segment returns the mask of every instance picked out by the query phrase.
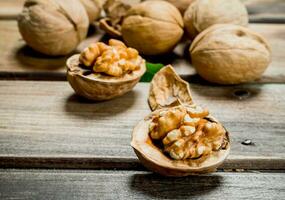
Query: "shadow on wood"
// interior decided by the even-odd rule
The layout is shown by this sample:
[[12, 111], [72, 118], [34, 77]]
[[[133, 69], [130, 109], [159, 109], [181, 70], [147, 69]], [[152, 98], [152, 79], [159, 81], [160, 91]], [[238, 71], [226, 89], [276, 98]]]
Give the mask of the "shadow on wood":
[[[121, 113], [125, 112], [133, 107], [138, 95], [133, 89], [132, 91], [128, 92], [124, 97], [120, 97], [106, 101], [95, 101], [89, 100], [76, 94], [71, 94], [66, 100], [65, 106], [65, 110], [68, 115], [74, 115], [81, 118], [92, 119], [101, 120], [105, 120], [104, 116], [101, 115], [103, 114], [110, 113], [110, 115], [114, 116]], [[116, 106], [116, 105], [120, 105], [121, 106]]]
[[16, 50], [15, 55], [15, 59], [20, 62], [23, 67], [31, 69], [43, 70], [56, 71], [65, 67], [65, 62], [68, 56], [62, 56], [64, 57], [59, 56], [55, 57], [45, 55], [38, 52], [34, 50], [30, 47], [26, 45], [23, 46]]
[[196, 198], [204, 196], [208, 196], [211, 192], [218, 189], [221, 185], [223, 177], [216, 174], [209, 176], [200, 175], [184, 177], [180, 178], [164, 177], [156, 174], [134, 174], [131, 178], [129, 187], [138, 193], [142, 193], [146, 196], [152, 198], [160, 198], [173, 199]]

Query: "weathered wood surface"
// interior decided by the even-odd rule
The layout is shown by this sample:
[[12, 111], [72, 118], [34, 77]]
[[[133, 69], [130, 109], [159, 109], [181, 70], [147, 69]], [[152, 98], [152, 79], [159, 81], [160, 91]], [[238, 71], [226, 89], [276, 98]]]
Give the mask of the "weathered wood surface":
[[263, 23], [285, 23], [285, 1], [283, 0], [242, 0], [245, 4], [248, 10], [250, 21], [256, 23], [260, 22]]
[[[135, 124], [150, 112], [146, 101], [148, 93], [149, 84], [145, 83], [138, 84], [133, 91], [122, 97], [107, 102], [93, 103], [77, 97], [67, 82], [59, 82], [7, 81], [0, 81], [0, 167], [49, 167], [72, 168], [108, 168], [135, 169], [140, 166], [130, 145], [131, 133]], [[220, 87], [192, 84], [191, 88], [194, 98], [197, 103], [207, 107], [225, 126], [231, 134], [232, 140], [232, 148], [230, 156], [222, 168], [229, 169], [235, 168], [254, 169], [285, 169], [285, 111], [285, 96], [285, 86], [281, 84], [253, 85], [248, 85], [232, 87]], [[246, 146], [240, 143], [246, 139], [251, 139], [254, 145]]]
[[0, 19], [16, 19], [18, 14], [22, 11], [23, 3], [24, 5], [24, 0], [0, 0]]
[[[55, 80], [65, 80], [65, 57], [61, 57], [53, 58], [39, 54], [27, 47], [18, 32], [16, 22], [12, 21], [0, 20], [0, 78], [5, 79], [12, 79]], [[284, 71], [285, 61], [284, 53], [285, 45], [285, 25], [252, 24], [251, 28], [262, 34], [268, 39], [271, 44], [273, 53], [272, 63], [259, 82], [281, 83], [285, 81], [285, 69]], [[195, 70], [190, 64], [187, 57], [188, 55], [187, 44], [180, 44], [172, 54], [160, 57], [156, 57], [155, 59], [147, 58], [153, 62], [161, 62], [165, 64], [173, 64], [179, 74], [188, 75], [196, 74]], [[93, 30], [90, 37], [79, 45], [77, 51], [81, 50], [91, 42], [102, 39], [102, 33]]]
[[0, 197], [2, 200], [21, 199], [96, 199], [208, 199], [206, 200], [222, 199], [284, 199], [285, 195], [285, 190], [284, 173], [216, 173], [209, 175], [204, 175], [179, 178], [168, 178], [159, 176], [151, 173], [134, 171], [102, 171], [50, 170], [0, 170]]

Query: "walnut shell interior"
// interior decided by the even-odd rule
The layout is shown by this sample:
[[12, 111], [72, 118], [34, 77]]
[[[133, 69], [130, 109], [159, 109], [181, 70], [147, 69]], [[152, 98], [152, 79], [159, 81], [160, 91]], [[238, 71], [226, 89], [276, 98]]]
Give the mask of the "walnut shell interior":
[[169, 65], [163, 68], [154, 76], [150, 85], [150, 89], [148, 101], [152, 111], [160, 108], [178, 105], [183, 104], [192, 104], [192, 99], [189, 86], [187, 82], [182, 79], [181, 78], [175, 71], [171, 65]]
[[[229, 134], [219, 121], [210, 115], [208, 109], [202, 109], [197, 113], [195, 112], [191, 113], [190, 118], [195, 119], [198, 117], [205, 121], [204, 123], [212, 123], [221, 128], [218, 130], [223, 130], [222, 134], [214, 135], [207, 136], [206, 132], [202, 133], [204, 138], [195, 142], [195, 147], [199, 147], [200, 141], [207, 142], [206, 148], [211, 147], [211, 151], [203, 151], [193, 156], [189, 154], [190, 149], [182, 149], [187, 152], [187, 156], [173, 156], [169, 150], [170, 145], [174, 144], [176, 140], [169, 141], [169, 134], [174, 130], [180, 129], [182, 126], [194, 126], [194, 130], [191, 134], [183, 135], [184, 138], [191, 140], [198, 135], [196, 131], [201, 131], [195, 124], [193, 125], [191, 119], [184, 120], [188, 110], [197, 107], [193, 102], [188, 83], [181, 79], [175, 72], [171, 66], [166, 66], [159, 71], [155, 76], [152, 81], [150, 89], [149, 101], [151, 109], [154, 110], [151, 114], [137, 124], [133, 131], [131, 145], [142, 164], [149, 169], [157, 173], [167, 176], [185, 176], [193, 174], [211, 172], [216, 170], [219, 165], [223, 163], [230, 151], [230, 143]], [[154, 119], [157, 122], [156, 127], [158, 129], [153, 129]], [[176, 112], [165, 114], [170, 110], [178, 110]], [[169, 105], [169, 98], [174, 100]], [[158, 115], [165, 119], [157, 119]], [[218, 146], [214, 142], [219, 141]], [[209, 137], [215, 137], [214, 140]], [[188, 148], [187, 145], [182, 148]]]
[[139, 69], [126, 74], [120, 77], [114, 77], [102, 74], [103, 73], [94, 73], [89, 69], [85, 68], [80, 64], [79, 60], [80, 54], [76, 54], [71, 57], [67, 60], [67, 79], [72, 87], [78, 95], [82, 96], [89, 99], [98, 101], [111, 99], [122, 95], [131, 90], [139, 81], [141, 77], [146, 71], [145, 61], [142, 59]]

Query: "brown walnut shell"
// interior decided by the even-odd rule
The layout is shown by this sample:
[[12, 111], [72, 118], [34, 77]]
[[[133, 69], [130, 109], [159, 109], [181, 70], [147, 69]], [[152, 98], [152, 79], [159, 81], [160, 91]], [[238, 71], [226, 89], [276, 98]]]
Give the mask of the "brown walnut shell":
[[18, 17], [18, 25], [19, 31], [27, 44], [35, 50], [44, 54], [53, 56], [66, 55], [72, 52], [82, 40], [86, 38], [89, 22], [88, 17], [83, 5], [77, 0], [72, 0], [68, 1], [62, 0], [51, 0], [47, 1], [43, 0], [26, 0], [22, 12]]
[[248, 16], [246, 8], [239, 0], [199, 0], [191, 3], [191, 4], [185, 12], [184, 15], [184, 23], [186, 31], [190, 39], [194, 39], [199, 33], [211, 26], [217, 24], [234, 24], [244, 26], [248, 26]]
[[164, 0], [169, 2], [171, 3], [178, 8], [181, 13], [183, 14], [189, 6], [194, 0]]
[[[165, 107], [170, 107], [175, 105], [188, 104], [192, 104], [192, 99], [190, 91], [189, 84], [185, 81], [178, 75], [177, 75], [172, 66], [168, 65], [160, 70], [153, 78], [150, 87], [148, 102], [150, 106], [151, 110], [154, 110]], [[160, 89], [164, 87], [164, 90]]]
[[173, 49], [180, 40], [183, 35], [183, 19], [178, 9], [174, 6], [166, 1], [161, 1], [156, 0], [152, 1], [146, 1], [136, 5], [131, 8], [127, 13], [123, 21], [122, 26], [122, 36], [124, 40], [127, 45], [136, 49], [142, 54], [147, 55], [157, 55], [167, 53], [173, 50]]
[[67, 79], [74, 90], [77, 94], [91, 100], [99, 101], [106, 100], [121, 96], [126, 93], [130, 91], [139, 81], [141, 77], [146, 71], [145, 61], [143, 59], [139, 70], [134, 71], [130, 74], [126, 74], [122, 77], [111, 77], [106, 75], [98, 74], [93, 73], [89, 70], [82, 68], [79, 61], [79, 54], [74, 55], [67, 60]]
[[245, 27], [239, 26], [237, 25], [221, 24], [219, 25], [215, 25], [210, 27], [197, 36], [191, 45], [189, 52], [190, 51], [192, 63], [199, 75], [208, 81], [220, 84], [238, 84], [253, 81], [261, 77], [263, 73], [269, 65], [271, 61], [271, 49], [266, 39], [259, 34]]
[[[185, 176], [194, 174], [214, 172], [218, 166], [222, 164], [230, 152], [230, 143], [229, 134], [226, 130], [225, 138], [226, 146], [218, 151], [213, 151], [211, 155], [205, 157], [203, 156], [197, 159], [175, 160], [164, 154], [163, 150], [154, 143], [149, 133], [149, 126], [151, 122], [151, 116], [159, 112], [168, 110], [169, 107], [174, 108], [178, 106], [185, 106], [193, 104], [188, 84], [184, 87], [185, 82], [177, 75], [171, 66], [167, 66], [157, 73], [153, 79], [152, 85], [159, 84], [154, 91], [151, 85], [150, 94], [159, 93], [155, 99], [151, 94], [148, 98], [154, 103], [149, 106], [154, 110], [150, 115], [136, 125], [133, 131], [131, 145], [142, 164], [147, 168], [157, 173], [167, 176]], [[164, 79], [174, 80], [181, 83], [183, 85], [175, 89], [181, 93], [188, 93], [186, 94], [174, 95], [177, 99], [178, 104], [166, 104], [163, 107], [165, 100], [172, 96], [175, 93], [169, 92], [178, 84], [167, 84], [159, 83], [159, 79], [164, 83]], [[211, 122], [219, 123], [215, 118], [208, 114], [207, 120]], [[158, 88], [160, 88], [160, 92]]]
[[[217, 167], [222, 164], [227, 157], [230, 151], [230, 142], [225, 148], [211, 154], [211, 156], [206, 159], [202, 157], [197, 159], [189, 160], [174, 160], [165, 155], [161, 149], [155, 145], [149, 135], [149, 125], [151, 121], [146, 119], [139, 122], [134, 129], [132, 134], [132, 138], [131, 145], [142, 164], [147, 168], [157, 173], [167, 176], [186, 176], [194, 174], [205, 173], [216, 171]], [[209, 117], [211, 121], [219, 123], [217, 120], [212, 117]], [[229, 142], [229, 136], [227, 132], [227, 139]]]
[[89, 23], [91, 23], [100, 17], [100, 15], [102, 7], [100, 4], [101, 4], [100, 0], [80, 0], [86, 11], [89, 19]]

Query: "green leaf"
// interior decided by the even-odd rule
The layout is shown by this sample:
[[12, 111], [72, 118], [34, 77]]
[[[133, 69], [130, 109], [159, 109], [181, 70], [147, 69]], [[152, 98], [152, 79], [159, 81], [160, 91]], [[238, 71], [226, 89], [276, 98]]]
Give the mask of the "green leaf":
[[140, 81], [141, 82], [150, 82], [155, 74], [161, 69], [164, 65], [160, 63], [152, 63], [146, 62], [146, 68], [147, 68], [145, 73], [142, 77]]

